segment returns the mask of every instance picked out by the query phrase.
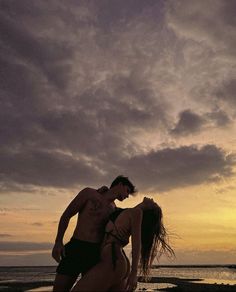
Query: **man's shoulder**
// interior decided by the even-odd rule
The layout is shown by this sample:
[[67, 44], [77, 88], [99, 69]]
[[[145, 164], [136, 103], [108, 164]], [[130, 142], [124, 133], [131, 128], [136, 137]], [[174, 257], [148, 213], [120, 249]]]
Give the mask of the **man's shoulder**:
[[87, 195], [88, 196], [92, 196], [97, 195], [97, 190], [93, 188], [87, 187], [83, 189], [82, 189], [79, 194]]
[[74, 197], [74, 202], [83, 203], [83, 204], [87, 202], [87, 201], [92, 199], [96, 197], [97, 196], [97, 192], [96, 189], [90, 188], [91, 187], [87, 187], [83, 189], [76, 195], [75, 199]]

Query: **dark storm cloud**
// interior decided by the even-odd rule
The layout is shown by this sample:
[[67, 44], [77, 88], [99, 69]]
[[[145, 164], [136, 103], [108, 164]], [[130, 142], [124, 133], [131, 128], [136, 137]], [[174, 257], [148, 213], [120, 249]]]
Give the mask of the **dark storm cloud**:
[[236, 2], [233, 0], [229, 0], [227, 1], [223, 1], [222, 4], [221, 14], [225, 22], [226, 23], [234, 28], [236, 24], [235, 16], [236, 6]]
[[174, 128], [170, 130], [170, 134], [175, 136], [178, 137], [190, 135], [202, 132], [203, 129], [207, 127], [209, 128], [220, 127], [226, 127], [226, 126], [231, 124], [232, 121], [228, 114], [222, 110], [218, 109], [211, 112], [207, 112], [202, 114], [198, 114], [188, 109], [183, 111], [179, 114], [178, 120]]
[[235, 1], [213, 0], [199, 1], [193, 4], [187, 0], [181, 0], [179, 1], [168, 1], [168, 9], [167, 14], [169, 25], [180, 35], [198, 42], [202, 41], [207, 43], [215, 49], [221, 50], [220, 55], [231, 57], [235, 56], [235, 34], [234, 36], [235, 22], [234, 12], [235, 10]]
[[[2, 21], [3, 47], [1, 60], [2, 105], [1, 138], [6, 147], [21, 148], [22, 144], [44, 148], [58, 148], [96, 155], [103, 151], [105, 144], [107, 149], [112, 148], [122, 147], [125, 140], [119, 137], [124, 128], [138, 127], [165, 119], [164, 106], [155, 104], [155, 96], [150, 97], [151, 91], [147, 82], [139, 72], [132, 73], [136, 68], [136, 64], [130, 73], [112, 72], [111, 66], [108, 78], [101, 84], [96, 79], [100, 72], [99, 62], [100, 56], [94, 58], [94, 54], [101, 53], [97, 40], [99, 36], [103, 39], [103, 33], [97, 35], [96, 29], [101, 24], [96, 19], [96, 28], [91, 20], [96, 13], [105, 13], [114, 7], [105, 1], [99, 3], [98, 8], [95, 4], [91, 6], [91, 14], [84, 2], [74, 4], [61, 1], [57, 5], [53, 1], [48, 6], [42, 1], [35, 3], [26, 1], [19, 5], [13, 1], [1, 1], [3, 16]], [[78, 72], [71, 73], [73, 63], [74, 54], [78, 54]], [[70, 81], [65, 75], [69, 74], [74, 83], [78, 81], [79, 89], [70, 86]], [[141, 12], [147, 4], [141, 3], [136, 3], [137, 13]], [[55, 89], [50, 85], [55, 85], [54, 78], [60, 81], [55, 84], [64, 88]], [[90, 41], [87, 32], [95, 34], [94, 39]], [[126, 8], [121, 5], [119, 14], [125, 12]], [[105, 11], [99, 5], [107, 5], [109, 9]], [[84, 83], [80, 86], [80, 78], [84, 74]], [[117, 22], [112, 19], [106, 21], [113, 25]], [[112, 34], [107, 39], [109, 43], [113, 38]], [[69, 94], [65, 90], [70, 87]], [[94, 51], [90, 48], [94, 44]], [[102, 19], [102, 14], [97, 18]], [[121, 120], [125, 125], [120, 125]], [[88, 85], [85, 79], [89, 80]], [[52, 34], [47, 32], [52, 30]], [[76, 93], [71, 94], [71, 90]]]
[[232, 122], [232, 120], [227, 113], [222, 110], [216, 110], [205, 114], [206, 118], [207, 118], [214, 123], [215, 126], [220, 127], [224, 127], [230, 125]]
[[[32, 184], [39, 186], [72, 187], [81, 184], [88, 185], [101, 183], [105, 181], [111, 180], [120, 173], [127, 174], [133, 178], [144, 189], [151, 187], [159, 191], [169, 190], [177, 187], [193, 185], [213, 181], [217, 181], [224, 177], [228, 177], [232, 176], [233, 172], [234, 159], [233, 155], [226, 155], [224, 151], [213, 145], [208, 145], [201, 148], [194, 146], [182, 147], [174, 149], [168, 148], [143, 155], [137, 155], [130, 158], [121, 154], [116, 157], [110, 158], [109, 162], [100, 160], [100, 169], [95, 169], [96, 161], [81, 161], [67, 155], [60, 153], [53, 153], [33, 152], [14, 154], [14, 159], [7, 157], [4, 166], [4, 180], [16, 182], [23, 184]], [[14, 173], [11, 172], [13, 165], [9, 165], [8, 160], [23, 166]]]
[[[115, 73], [100, 85], [91, 85], [88, 89], [80, 91], [72, 98], [68, 97], [69, 101], [66, 105], [66, 97], [62, 98], [58, 96], [54, 99], [54, 92], [44, 84], [42, 75], [35, 71], [30, 71], [26, 64], [3, 59], [2, 81], [5, 98], [3, 102], [3, 111], [1, 127], [2, 150], [0, 159], [2, 167], [1, 177], [5, 187], [15, 184], [28, 184], [46, 186], [71, 186], [75, 183], [85, 183], [93, 177], [99, 179], [100, 175], [99, 171], [103, 165], [99, 160], [109, 160], [125, 151], [130, 129], [150, 128], [154, 126], [166, 123], [164, 102], [156, 102], [154, 91], [148, 87], [148, 83], [139, 72], [130, 72], [129, 74]], [[69, 156], [63, 152], [61, 151], [69, 152]], [[79, 159], [74, 158], [79, 155]]]
[[199, 115], [195, 113], [190, 110], [185, 110], [179, 114], [179, 120], [174, 128], [172, 129], [170, 133], [177, 136], [192, 134], [199, 131], [204, 124], [206, 122], [204, 118]]
[[[143, 161], [147, 156], [147, 162], [153, 153], [141, 154], [145, 151], [141, 145], [140, 136], [160, 134], [166, 135], [171, 126], [172, 117], [171, 111], [173, 95], [168, 88], [178, 89], [180, 61], [184, 59], [179, 50], [182, 46], [165, 26], [164, 1], [79, 1], [75, 2], [61, 1], [28, 1], [0, 1], [0, 30], [1, 34], [0, 47], [0, 92], [1, 96], [0, 119], [0, 176], [2, 192], [32, 190], [35, 186], [72, 187], [82, 184], [88, 185], [100, 183], [108, 177], [112, 178], [120, 173], [133, 173], [143, 166]], [[195, 133], [203, 129], [205, 116], [196, 114], [192, 109], [181, 113], [179, 120], [172, 131], [177, 135]], [[173, 172], [178, 170], [166, 157], [166, 161], [159, 170], [163, 180], [162, 189], [168, 189], [180, 185], [175, 180], [167, 187], [167, 173], [164, 165], [170, 163], [169, 168], [173, 167]], [[222, 125], [227, 123], [227, 113], [217, 112], [206, 118]], [[135, 168], [127, 166], [128, 159]], [[149, 185], [142, 180], [142, 185]], [[159, 152], [155, 149], [158, 158]], [[208, 178], [213, 174], [209, 172]]]
[[[131, 99], [116, 100], [108, 91], [97, 88], [92, 89], [78, 96], [74, 104], [74, 110], [47, 110], [41, 112], [40, 107], [37, 108], [37, 112], [28, 112], [26, 107], [14, 115], [12, 107], [2, 115], [1, 132], [1, 138], [4, 142], [1, 146], [1, 178], [6, 188], [12, 184], [12, 189], [17, 186], [13, 184], [28, 184], [46, 186], [72, 186], [77, 183], [87, 184], [91, 177], [101, 179], [100, 170], [105, 170], [103, 161], [112, 161], [114, 156], [118, 157], [123, 152], [127, 152], [126, 143], [129, 129], [151, 128], [155, 125], [165, 124], [164, 105], [155, 104], [152, 91], [145, 89], [141, 90], [127, 78], [123, 78], [121, 82], [117, 82], [111, 87], [118, 96], [127, 94], [132, 95]], [[111, 80], [112, 85], [115, 80]]]
[[151, 188], [158, 191], [166, 191], [178, 187], [182, 187], [210, 182], [215, 182], [225, 177], [229, 177], [233, 175], [233, 167], [235, 164], [235, 156], [233, 155], [227, 154], [221, 149], [213, 145], [206, 145], [200, 148], [193, 146], [185, 146], [174, 149], [175, 148], [168, 148], [143, 155], [137, 156], [132, 158], [125, 163], [125, 168], [135, 180], [139, 182], [140, 187], [146, 189]]
[[[47, 79], [58, 87], [65, 86], [68, 80], [67, 75], [69, 68], [65, 66], [64, 67], [59, 65], [65, 59], [73, 54], [72, 50], [67, 44], [42, 38], [36, 38], [29, 30], [26, 23], [23, 22], [19, 23], [16, 18], [10, 17], [4, 13], [0, 13], [0, 26], [1, 40], [4, 49], [0, 50], [3, 54], [7, 47], [8, 54], [12, 57], [20, 57], [22, 61], [26, 62], [30, 65], [34, 66], [41, 70]], [[17, 80], [21, 79], [25, 76], [20, 75]]]
[[91, 165], [89, 161], [83, 161], [83, 159], [77, 158], [66, 154], [53, 152], [53, 153], [37, 150], [25, 149], [18, 152], [13, 151], [2, 153], [1, 160], [1, 177], [3, 181], [23, 184], [27, 184], [39, 186], [54, 186], [63, 187], [72, 186], [79, 182], [88, 183], [91, 176], [94, 180], [99, 179], [100, 176], [99, 171], [96, 171], [95, 167]]
[[223, 83], [221, 87], [216, 90], [216, 97], [220, 100], [226, 102], [230, 102], [228, 103], [232, 106], [235, 106], [236, 104], [236, 79], [231, 79], [233, 80], [228, 80], [228, 81]]
[[187, 88], [189, 83], [191, 88], [187, 93], [192, 97], [194, 101], [198, 100], [199, 107], [213, 109], [215, 104], [224, 111], [227, 106], [227, 112], [235, 111], [235, 84], [234, 80], [235, 72], [235, 48], [236, 44], [235, 31], [235, 1], [214, 0], [196, 1], [193, 3], [187, 0], [180, 0], [178, 1], [167, 1], [166, 15], [167, 17], [167, 25], [171, 28], [178, 38], [182, 40], [185, 63], [185, 76], [189, 76], [186, 86]]

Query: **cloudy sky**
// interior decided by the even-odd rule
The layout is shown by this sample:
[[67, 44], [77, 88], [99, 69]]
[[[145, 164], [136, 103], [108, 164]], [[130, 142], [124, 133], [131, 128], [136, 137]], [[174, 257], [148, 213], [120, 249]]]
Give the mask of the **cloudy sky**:
[[[139, 194], [134, 198], [127, 199], [121, 206], [133, 206], [147, 194], [154, 197], [163, 208], [165, 222], [170, 234], [170, 240], [178, 256], [173, 264], [236, 263], [235, 241], [236, 237], [236, 199], [235, 195], [236, 145], [235, 127], [236, 112], [235, 45], [235, 22], [236, 0], [129, 0], [69, 1], [63, 0], [35, 1], [0, 0], [0, 187], [0, 265], [55, 264], [50, 257], [50, 250], [54, 241], [59, 217], [72, 198], [85, 186], [96, 187], [109, 183], [119, 174], [128, 175], [139, 190]], [[66, 235], [65, 241], [70, 238], [75, 218]]]

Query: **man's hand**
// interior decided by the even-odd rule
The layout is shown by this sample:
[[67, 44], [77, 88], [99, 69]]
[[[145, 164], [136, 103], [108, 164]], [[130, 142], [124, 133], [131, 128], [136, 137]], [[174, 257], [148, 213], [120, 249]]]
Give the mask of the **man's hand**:
[[100, 187], [97, 191], [102, 194], [103, 193], [107, 192], [109, 189], [107, 186], [104, 186]]
[[128, 278], [127, 282], [126, 291], [134, 291], [137, 287], [137, 281], [138, 279], [137, 274], [136, 272], [132, 272], [132, 270]]
[[53, 248], [52, 253], [52, 257], [59, 263], [60, 261], [62, 256], [66, 257], [65, 256], [65, 250], [64, 246], [62, 242], [56, 242]]

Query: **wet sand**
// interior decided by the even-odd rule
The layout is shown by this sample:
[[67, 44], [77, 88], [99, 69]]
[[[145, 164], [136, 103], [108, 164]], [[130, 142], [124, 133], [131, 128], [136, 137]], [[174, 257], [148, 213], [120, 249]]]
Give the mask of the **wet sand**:
[[[212, 283], [214, 284], [206, 283], [202, 282], [202, 279], [187, 279], [171, 277], [152, 277], [149, 281], [149, 283], [157, 283], [157, 287], [159, 283], [172, 284], [173, 287], [166, 288], [155, 290], [158, 291], [170, 291], [175, 292], [179, 291], [190, 292], [195, 292], [209, 291], [207, 292], [214, 291], [236, 291], [236, 285], [220, 284]], [[139, 279], [139, 282], [142, 282], [142, 279]]]
[[[190, 292], [201, 292], [208, 291], [206, 292], [217, 291], [236, 291], [236, 285], [222, 284], [212, 284], [201, 282], [201, 279], [186, 279], [171, 277], [152, 277], [148, 283], [144, 283], [140, 277], [138, 287], [142, 287], [135, 291], [144, 291], [148, 288], [143, 288], [149, 286], [148, 291], [168, 291], [175, 292], [179, 291]], [[27, 282], [11, 282], [8, 281], [0, 283], [0, 291], [11, 292], [21, 292], [30, 290], [35, 289], [35, 291], [51, 291], [53, 283], [52, 281]], [[150, 285], [147, 284], [150, 283]]]
[[[48, 287], [53, 285], [53, 281], [47, 281], [29, 282], [21, 282], [13, 281], [11, 282], [5, 281], [0, 283], [0, 291], [3, 292], [21, 292], [37, 288], [41, 288], [48, 286]], [[44, 289], [41, 289], [37, 291], [41, 291]]]

